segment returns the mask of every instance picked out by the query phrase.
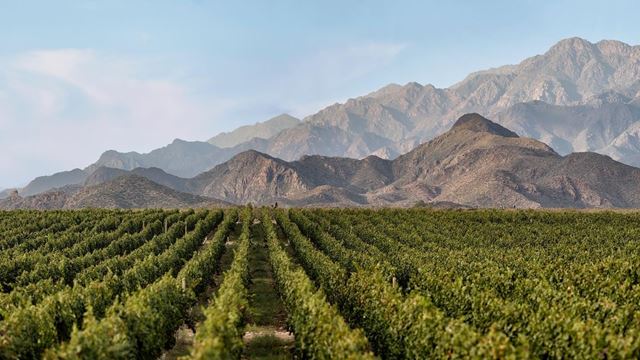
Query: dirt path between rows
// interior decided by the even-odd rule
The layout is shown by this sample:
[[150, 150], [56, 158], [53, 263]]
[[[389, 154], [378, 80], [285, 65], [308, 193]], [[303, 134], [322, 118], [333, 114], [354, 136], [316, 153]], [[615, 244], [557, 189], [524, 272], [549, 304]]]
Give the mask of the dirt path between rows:
[[[160, 358], [162, 360], [175, 360], [183, 356], [189, 355], [193, 345], [195, 337], [195, 329], [198, 323], [202, 322], [205, 319], [202, 310], [213, 298], [217, 289], [222, 281], [224, 272], [230, 267], [234, 256], [236, 245], [236, 241], [240, 234], [242, 228], [241, 224], [237, 223], [229, 234], [225, 245], [225, 249], [221, 256], [219, 265], [214, 276], [213, 281], [198, 297], [197, 302], [190, 311], [188, 322], [184, 324], [177, 330], [175, 335], [176, 341], [175, 345], [164, 353]], [[207, 238], [211, 239], [214, 233], [213, 231]]]
[[250, 276], [249, 293], [249, 307], [246, 331], [243, 337], [245, 344], [243, 359], [292, 359], [294, 352], [294, 335], [288, 331], [286, 325], [287, 315], [276, 289], [269, 260], [264, 230], [260, 224], [253, 224], [252, 229], [251, 247], [249, 257]]

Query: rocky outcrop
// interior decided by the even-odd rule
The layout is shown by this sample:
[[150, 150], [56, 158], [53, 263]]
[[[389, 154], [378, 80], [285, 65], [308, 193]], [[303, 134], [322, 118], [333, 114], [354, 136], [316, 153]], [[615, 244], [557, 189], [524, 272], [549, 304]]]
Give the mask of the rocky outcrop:
[[299, 173], [295, 167], [285, 161], [251, 150], [237, 155], [229, 161], [215, 167], [211, 170], [191, 179], [188, 185], [191, 192], [225, 200], [234, 203], [245, 203], [250, 202], [262, 204], [268, 204], [276, 201], [280, 198], [290, 197], [307, 191], [314, 187], [310, 180]]

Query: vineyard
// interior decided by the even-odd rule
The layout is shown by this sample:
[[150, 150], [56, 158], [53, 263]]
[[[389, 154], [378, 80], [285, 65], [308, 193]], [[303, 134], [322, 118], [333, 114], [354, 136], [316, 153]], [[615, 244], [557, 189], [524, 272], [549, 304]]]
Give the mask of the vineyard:
[[145, 210], [17, 211], [0, 213], [0, 359], [276, 359], [297, 358], [330, 359], [426, 359], [430, 358], [515, 359], [635, 359], [640, 357], [640, 213], [554, 211], [445, 211], [418, 209], [293, 209], [287, 210], [245, 207], [207, 210]]

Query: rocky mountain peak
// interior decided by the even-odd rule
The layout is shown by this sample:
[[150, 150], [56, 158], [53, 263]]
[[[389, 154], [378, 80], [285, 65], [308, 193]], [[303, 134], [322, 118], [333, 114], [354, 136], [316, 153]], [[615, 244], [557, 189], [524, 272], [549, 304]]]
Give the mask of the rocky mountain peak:
[[470, 130], [476, 132], [486, 132], [505, 137], [518, 137], [517, 134], [491, 121], [476, 113], [470, 113], [462, 116], [456, 121], [451, 130], [461, 129]]
[[579, 37], [571, 37], [560, 41], [550, 48], [548, 52], [549, 54], [553, 53], [562, 52], [576, 52], [593, 51], [596, 46], [589, 41]]
[[252, 149], [248, 150], [240, 153], [234, 156], [231, 160], [240, 162], [247, 163], [253, 162], [265, 159], [268, 160], [276, 160], [271, 156], [266, 154]]
[[[404, 87], [408, 89], [422, 90], [422, 89], [424, 86], [423, 85], [419, 83], [414, 81], [415, 82], [408, 82]], [[425, 85], [428, 86], [430, 85]]]
[[638, 47], [631, 46], [623, 42], [615, 40], [602, 40], [595, 44], [603, 53], [612, 53], [623, 54], [628, 53]]

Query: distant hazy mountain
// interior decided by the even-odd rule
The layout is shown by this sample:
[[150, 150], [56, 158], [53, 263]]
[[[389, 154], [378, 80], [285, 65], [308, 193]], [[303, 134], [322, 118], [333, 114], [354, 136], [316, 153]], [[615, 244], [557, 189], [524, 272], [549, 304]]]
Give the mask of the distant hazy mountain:
[[228, 158], [226, 154], [228, 152], [206, 142], [193, 142], [176, 139], [170, 144], [164, 147], [152, 151], [146, 154], [142, 154], [135, 152], [121, 153], [113, 150], [103, 153], [97, 162], [85, 169], [89, 173], [91, 173], [100, 167], [106, 167], [130, 170], [140, 167], [158, 167], [179, 176], [193, 176], [219, 163], [220, 159]]
[[[370, 154], [382, 154], [390, 158], [413, 149], [416, 145], [446, 131], [455, 119], [464, 113], [473, 112], [488, 114], [507, 126], [512, 126], [523, 135], [554, 143], [562, 153], [577, 151], [604, 149], [620, 136], [619, 143], [624, 141], [632, 123], [640, 122], [637, 110], [640, 102], [640, 46], [631, 46], [615, 41], [601, 41], [595, 45], [578, 37], [561, 41], [544, 54], [527, 59], [517, 65], [511, 65], [472, 74], [461, 82], [447, 89], [438, 89], [433, 86], [410, 83], [403, 86], [392, 84], [368, 95], [330, 106], [304, 119], [303, 123], [269, 139], [263, 150], [270, 155], [289, 160], [308, 154], [362, 158]], [[633, 146], [617, 144], [618, 151], [609, 150], [609, 154], [622, 161], [629, 161]], [[523, 116], [521, 103], [543, 102], [550, 107], [539, 106], [535, 116]], [[557, 123], [552, 126], [540, 124], [555, 116]]]
[[464, 106], [472, 106], [476, 104], [487, 107], [493, 105], [500, 109], [522, 102], [538, 100], [557, 105], [576, 105], [596, 95], [609, 91], [614, 91], [633, 98], [640, 89], [640, 46], [631, 46], [618, 41], [602, 41], [595, 44], [579, 38], [570, 38], [559, 42], [543, 55], [526, 59], [518, 65], [504, 67], [472, 74], [460, 83], [452, 87], [459, 94], [466, 98]]
[[40, 193], [49, 190], [49, 189], [62, 187], [68, 185], [73, 185], [82, 184], [85, 180], [88, 174], [84, 171], [79, 169], [73, 169], [75, 170], [61, 172], [50, 176], [42, 176], [35, 179], [22, 189], [20, 191], [20, 196], [28, 196]]
[[496, 120], [503, 125], [513, 129], [521, 134], [538, 139], [548, 144], [563, 154], [578, 151], [593, 151], [611, 156], [634, 166], [640, 165], [636, 158], [640, 155], [638, 151], [640, 144], [637, 138], [637, 130], [640, 123], [640, 106], [633, 104], [629, 98], [617, 93], [608, 92], [589, 99], [583, 104], [566, 106], [554, 105], [539, 101], [516, 104], [501, 112], [496, 115]]
[[254, 138], [267, 139], [286, 129], [292, 128], [300, 123], [300, 120], [287, 114], [283, 114], [268, 120], [252, 125], [242, 126], [228, 133], [221, 133], [210, 139], [207, 141], [211, 144], [221, 148], [227, 148], [235, 146], [248, 141]]
[[[544, 54], [527, 59], [518, 64], [471, 74], [463, 81], [447, 89], [438, 89], [433, 86], [410, 83], [404, 86], [390, 85], [371, 94], [334, 105], [306, 118], [303, 123], [272, 138], [266, 148], [267, 153], [286, 159], [293, 159], [308, 153], [331, 155], [341, 154], [359, 159], [384, 148], [396, 153], [405, 153], [418, 143], [430, 139], [448, 129], [456, 118], [465, 113], [476, 112], [491, 115], [508, 124], [506, 115], [496, 116], [521, 103], [541, 100], [550, 105], [563, 106], [589, 105], [594, 107], [625, 102], [638, 96], [640, 89], [640, 46], [633, 47], [617, 41], [604, 41], [594, 44], [582, 39], [574, 38], [561, 41]], [[529, 118], [522, 134], [546, 141], [535, 132], [527, 133], [549, 114], [539, 113], [537, 118]], [[593, 119], [572, 118], [570, 126], [582, 131], [593, 123]], [[633, 120], [615, 112], [608, 114], [610, 122], [623, 123], [640, 120], [634, 116]], [[556, 135], [551, 128], [551, 134], [543, 134], [563, 142], [573, 143], [580, 140], [565, 137], [560, 130]], [[618, 136], [626, 129], [614, 127], [602, 129]], [[579, 149], [567, 148], [560, 151], [570, 151]], [[322, 143], [330, 144], [320, 149]]]
[[87, 167], [84, 171], [90, 174], [100, 167], [106, 167], [130, 170], [137, 168], [144, 168], [155, 167], [177, 176], [184, 177], [191, 177], [209, 169], [218, 164], [227, 160], [236, 154], [249, 149], [264, 149], [263, 139], [255, 138], [249, 142], [230, 148], [220, 148], [206, 142], [194, 141], [187, 141], [176, 139], [169, 145], [143, 154], [135, 152], [122, 153], [111, 150], [103, 153], [97, 162]]
[[[413, 82], [403, 86], [392, 84], [367, 95], [329, 106], [292, 127], [293, 119], [277, 119], [215, 137], [210, 141], [221, 146], [234, 145], [223, 148], [208, 143], [177, 140], [165, 147], [145, 154], [108, 151], [94, 164], [84, 170], [88, 175], [101, 166], [130, 170], [140, 167], [156, 167], [176, 176], [188, 178], [204, 172], [246, 150], [256, 150], [287, 161], [293, 161], [305, 155], [362, 158], [374, 154], [387, 159], [392, 159], [445, 132], [460, 115], [472, 112], [484, 114], [524, 136], [531, 137], [553, 146], [561, 154], [579, 151], [596, 151], [628, 164], [640, 165], [640, 46], [632, 46], [616, 41], [602, 41], [594, 44], [580, 38], [571, 38], [559, 42], [542, 55], [531, 57], [517, 64], [474, 73], [450, 88], [442, 89]], [[43, 191], [63, 184], [53, 179], [37, 189]]]

